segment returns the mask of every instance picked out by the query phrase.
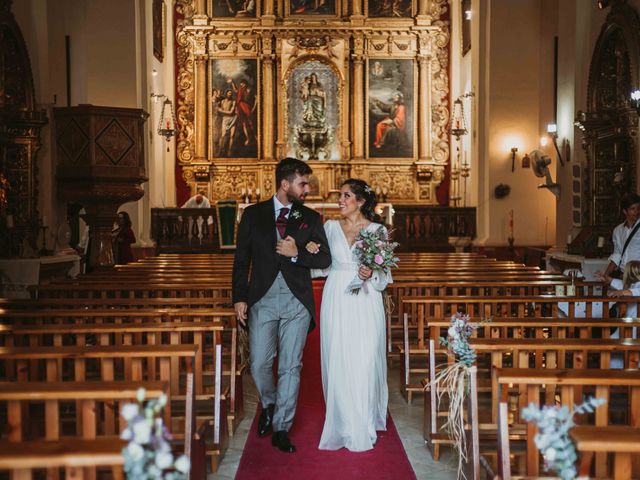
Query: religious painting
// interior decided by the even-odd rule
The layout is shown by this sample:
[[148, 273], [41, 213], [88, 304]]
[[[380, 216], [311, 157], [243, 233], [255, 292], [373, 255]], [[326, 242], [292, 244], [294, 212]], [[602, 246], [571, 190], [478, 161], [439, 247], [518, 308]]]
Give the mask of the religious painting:
[[414, 130], [414, 98], [415, 72], [413, 59], [368, 59], [368, 145], [369, 157], [376, 158], [413, 158]]
[[210, 142], [212, 156], [216, 158], [257, 158], [258, 150], [258, 101], [259, 95], [258, 88], [259, 84], [257, 59], [216, 59], [211, 61], [210, 130]]
[[153, 0], [152, 9], [152, 19], [153, 41], [153, 53], [158, 61], [162, 62], [164, 57], [165, 40], [166, 36], [165, 28], [166, 18], [166, 6], [163, 0]]
[[256, 18], [256, 0], [213, 0], [213, 17], [234, 18]]
[[289, 15], [302, 15], [309, 16], [318, 15], [333, 16], [337, 15], [337, 0], [285, 0], [286, 7], [285, 8]]
[[367, 13], [369, 17], [386, 18], [410, 18], [412, 15], [412, 0], [368, 0], [367, 5]]
[[340, 160], [340, 84], [338, 73], [329, 65], [318, 60], [312, 60], [295, 65], [287, 77], [286, 89], [287, 95], [286, 103], [287, 113], [287, 155], [306, 160]]

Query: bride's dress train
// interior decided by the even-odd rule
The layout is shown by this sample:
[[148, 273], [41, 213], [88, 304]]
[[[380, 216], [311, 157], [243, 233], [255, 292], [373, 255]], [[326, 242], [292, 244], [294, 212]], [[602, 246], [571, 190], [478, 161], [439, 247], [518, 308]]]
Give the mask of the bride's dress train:
[[[386, 357], [386, 334], [384, 309], [381, 291], [391, 282], [391, 277], [377, 272], [366, 283], [366, 288], [356, 295], [345, 293], [347, 287], [357, 274], [358, 264], [352, 246], [348, 245], [347, 240], [338, 221], [326, 221], [325, 228], [332, 255], [332, 264], [329, 271], [322, 298], [320, 320], [322, 378], [326, 409], [326, 416], [319, 449], [335, 450], [345, 447], [351, 451], [365, 451], [373, 448], [377, 438], [376, 431], [386, 430], [386, 422], [388, 398]], [[366, 228], [372, 231], [381, 225], [373, 223]]]

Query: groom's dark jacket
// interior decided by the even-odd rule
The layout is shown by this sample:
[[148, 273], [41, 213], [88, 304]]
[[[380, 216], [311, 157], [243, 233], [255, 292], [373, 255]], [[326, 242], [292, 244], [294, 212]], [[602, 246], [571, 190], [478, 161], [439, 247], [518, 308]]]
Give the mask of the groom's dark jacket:
[[[317, 212], [298, 203], [293, 204], [289, 213], [285, 234], [294, 238], [298, 249], [297, 261], [293, 262], [290, 258], [276, 254], [276, 234], [274, 197], [268, 200], [248, 207], [244, 210], [237, 234], [236, 249], [233, 270], [233, 281], [232, 290], [233, 302], [247, 302], [249, 308], [265, 295], [273, 283], [280, 270], [289, 288], [294, 295], [309, 311], [311, 315], [310, 331], [314, 328], [315, 308], [310, 268], [322, 269], [331, 266], [331, 257], [327, 240], [320, 216]], [[309, 253], [304, 246], [310, 241], [320, 244], [320, 251], [315, 254]]]

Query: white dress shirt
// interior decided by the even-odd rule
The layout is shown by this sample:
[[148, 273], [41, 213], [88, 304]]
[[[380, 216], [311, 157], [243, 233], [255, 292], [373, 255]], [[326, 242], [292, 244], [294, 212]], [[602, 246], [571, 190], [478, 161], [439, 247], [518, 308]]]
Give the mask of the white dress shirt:
[[622, 252], [625, 243], [628, 237], [640, 220], [640, 219], [630, 228], [626, 226], [626, 221], [616, 227], [613, 232], [612, 237], [614, 248], [614, 252], [609, 258], [609, 260], [617, 265], [623, 271], [627, 262], [633, 260], [640, 260], [640, 229], [633, 237], [623, 255]]

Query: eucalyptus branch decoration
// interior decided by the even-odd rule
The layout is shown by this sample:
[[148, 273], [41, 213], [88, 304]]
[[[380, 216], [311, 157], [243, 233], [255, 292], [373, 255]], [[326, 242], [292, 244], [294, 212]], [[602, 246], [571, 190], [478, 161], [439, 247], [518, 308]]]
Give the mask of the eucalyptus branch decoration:
[[452, 319], [445, 338], [440, 338], [440, 344], [447, 348], [447, 355], [456, 361], [452, 364], [447, 366], [436, 375], [433, 384], [428, 386], [436, 389], [438, 405], [442, 403], [442, 397], [446, 396], [449, 400], [449, 408], [447, 420], [443, 426], [444, 431], [450, 436], [458, 453], [458, 478], [465, 478], [463, 471], [463, 463], [467, 460], [466, 437], [464, 429], [464, 403], [469, 391], [469, 370], [474, 364], [476, 360], [476, 352], [468, 342], [478, 328], [491, 320], [483, 320], [479, 322], [471, 322], [469, 315], [457, 313], [450, 318]]
[[606, 400], [599, 398], [590, 397], [580, 405], [576, 405], [572, 413], [567, 406], [544, 406], [540, 409], [536, 404], [531, 404], [522, 410], [522, 418], [529, 422], [534, 422], [538, 430], [534, 438], [534, 442], [544, 457], [546, 471], [553, 470], [564, 480], [574, 479], [577, 475], [576, 466], [577, 456], [574, 444], [569, 436], [569, 430], [575, 425], [574, 418], [576, 414], [592, 413], [598, 407], [604, 404]]
[[137, 403], [124, 404], [121, 413], [128, 425], [121, 434], [121, 439], [130, 441], [122, 451], [125, 461], [124, 469], [128, 480], [187, 480], [190, 468], [189, 459], [183, 455], [174, 460], [169, 442], [170, 436], [163, 423], [161, 412], [167, 401], [167, 397], [163, 394], [156, 399], [145, 400], [146, 392], [144, 388], [140, 388], [137, 392]]

